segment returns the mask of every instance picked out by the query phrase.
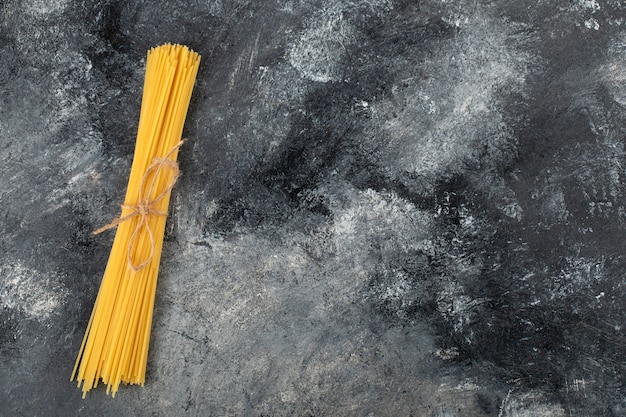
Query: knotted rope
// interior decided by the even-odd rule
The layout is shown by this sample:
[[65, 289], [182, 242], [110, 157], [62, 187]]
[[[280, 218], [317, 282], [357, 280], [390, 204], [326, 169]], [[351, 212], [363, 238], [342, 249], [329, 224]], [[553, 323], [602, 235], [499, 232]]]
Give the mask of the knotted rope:
[[[120, 224], [139, 216], [140, 220], [134, 230], [129, 241], [127, 254], [129, 265], [134, 271], [141, 270], [149, 264], [154, 256], [155, 248], [155, 241], [153, 232], [150, 227], [149, 222], [149, 216], [153, 215], [160, 216], [167, 216], [167, 212], [159, 211], [154, 208], [158, 203], [170, 193], [180, 176], [180, 172], [177, 162], [168, 158], [183, 145], [184, 140], [180, 140], [164, 157], [154, 157], [146, 170], [142, 179], [139, 190], [139, 200], [137, 204], [133, 205], [125, 203], [121, 205], [122, 209], [130, 210], [131, 212], [125, 216], [115, 219], [110, 223], [94, 231], [94, 235], [98, 234], [110, 229], [114, 228]], [[143, 228], [146, 228], [151, 244], [149, 257], [138, 265], [132, 260], [132, 251], [133, 245]], [[171, 176], [164, 189], [153, 198], [149, 198], [155, 190], [160, 175], [164, 170], [168, 170], [172, 172]], [[149, 184], [148, 183], [149, 177], [153, 177]], [[149, 186], [146, 193], [146, 185]]]

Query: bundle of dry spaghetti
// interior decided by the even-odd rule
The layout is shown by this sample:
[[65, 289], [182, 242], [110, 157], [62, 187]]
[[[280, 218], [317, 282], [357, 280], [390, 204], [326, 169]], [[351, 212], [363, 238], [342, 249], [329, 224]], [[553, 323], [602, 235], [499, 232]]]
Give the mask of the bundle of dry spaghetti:
[[167, 44], [149, 50], [147, 57], [143, 97], [135, 150], [126, 197], [120, 217], [94, 233], [117, 227], [115, 238], [107, 265], [71, 378], [76, 378], [84, 396], [101, 381], [107, 385], [107, 392], [115, 396], [121, 382], [129, 384], [144, 384], [158, 271], [171, 190], [179, 175], [176, 159], [181, 142], [182, 131], [201, 57], [185, 46]]

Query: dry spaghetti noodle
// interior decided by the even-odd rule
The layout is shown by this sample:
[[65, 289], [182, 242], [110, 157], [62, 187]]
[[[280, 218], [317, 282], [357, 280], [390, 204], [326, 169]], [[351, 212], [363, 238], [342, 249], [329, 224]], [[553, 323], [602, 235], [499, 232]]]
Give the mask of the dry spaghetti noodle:
[[115, 238], [97, 297], [78, 355], [71, 379], [77, 378], [79, 388], [82, 384], [83, 397], [101, 381], [107, 385], [107, 392], [115, 396], [121, 382], [129, 384], [144, 384], [157, 278], [171, 190], [178, 177], [177, 155], [181, 142], [182, 131], [201, 57], [186, 46], [167, 44], [149, 50], [147, 57], [143, 96], [135, 151], [125, 200], [120, 217], [96, 232], [117, 227]]

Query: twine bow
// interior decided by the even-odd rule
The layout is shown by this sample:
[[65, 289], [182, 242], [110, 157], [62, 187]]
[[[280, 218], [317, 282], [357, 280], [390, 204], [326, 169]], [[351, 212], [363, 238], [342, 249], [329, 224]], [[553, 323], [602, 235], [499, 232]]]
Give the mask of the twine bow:
[[[127, 254], [129, 266], [135, 271], [141, 270], [149, 264], [154, 256], [155, 250], [155, 241], [153, 232], [149, 224], [149, 215], [163, 216], [167, 216], [167, 212], [159, 211], [154, 208], [159, 202], [169, 194], [180, 176], [179, 168], [177, 162], [168, 158], [183, 145], [184, 140], [180, 140], [164, 157], [154, 157], [146, 170], [142, 179], [139, 190], [139, 200], [136, 205], [124, 204], [121, 205], [122, 209], [130, 210], [131, 212], [125, 216], [115, 219], [110, 223], [94, 231], [94, 235], [98, 234], [110, 229], [114, 228], [120, 224], [139, 216], [140, 220], [132, 234], [129, 241]], [[132, 251], [133, 245], [143, 227], [146, 229], [150, 240], [150, 254], [147, 259], [137, 265], [132, 258]], [[164, 170], [170, 170], [172, 173], [164, 189], [158, 194], [150, 199], [157, 185], [159, 176]], [[146, 190], [150, 176], [152, 177], [149, 186]]]

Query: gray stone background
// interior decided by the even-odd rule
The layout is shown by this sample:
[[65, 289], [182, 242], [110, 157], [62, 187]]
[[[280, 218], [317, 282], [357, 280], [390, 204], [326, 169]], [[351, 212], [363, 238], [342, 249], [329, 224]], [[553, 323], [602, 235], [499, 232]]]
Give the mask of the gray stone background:
[[[625, 198], [626, 3], [618, 0], [530, 1], [424, 0], [139, 1], [3, 0], [0, 13], [0, 416], [408, 416], [453, 417], [626, 416]], [[139, 114], [146, 50], [167, 41], [187, 44], [203, 57], [184, 133], [189, 140], [179, 154], [183, 175], [173, 194], [158, 288], [146, 385], [122, 387], [114, 400], [97, 388], [85, 400], [69, 377], [110, 250], [113, 233], [93, 237], [90, 232], [114, 218], [125, 194]]]

